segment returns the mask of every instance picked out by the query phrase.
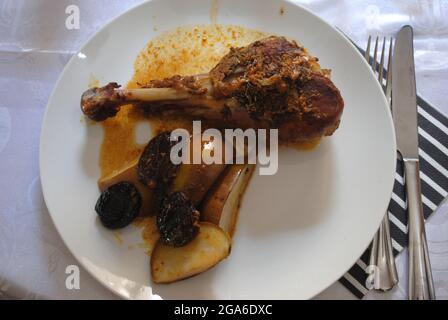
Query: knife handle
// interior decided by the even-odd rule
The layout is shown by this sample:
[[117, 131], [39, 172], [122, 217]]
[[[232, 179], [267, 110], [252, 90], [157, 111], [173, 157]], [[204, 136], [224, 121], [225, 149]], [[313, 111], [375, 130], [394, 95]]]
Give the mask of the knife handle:
[[409, 281], [408, 294], [410, 300], [435, 300], [435, 295], [433, 281], [426, 237], [422, 204], [421, 199], [421, 192], [419, 172], [419, 164], [418, 160], [414, 159], [409, 160], [405, 158], [404, 162], [405, 180], [408, 209], [408, 221], [409, 253]]

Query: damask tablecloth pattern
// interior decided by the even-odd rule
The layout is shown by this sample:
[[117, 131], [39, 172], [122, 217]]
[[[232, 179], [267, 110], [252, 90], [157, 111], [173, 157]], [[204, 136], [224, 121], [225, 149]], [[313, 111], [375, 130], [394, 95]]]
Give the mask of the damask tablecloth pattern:
[[[109, 20], [141, 2], [140, 0], [103, 0], [99, 1], [79, 0], [0, 0], [0, 298], [58, 298], [103, 299], [116, 297], [92, 278], [85, 270], [81, 270], [80, 290], [66, 290], [66, 266], [77, 263], [65, 246], [51, 221], [43, 200], [39, 177], [38, 155], [40, 130], [46, 103], [59, 75], [70, 58], [88, 38]], [[394, 34], [402, 24], [411, 24], [415, 31], [415, 54], [417, 77], [418, 93], [443, 112], [448, 114], [448, 104], [446, 100], [446, 89], [448, 85], [448, 1], [442, 0], [351, 1], [337, 0], [294, 0], [342, 30], [361, 47], [365, 46], [368, 34], [384, 36]], [[438, 298], [448, 299], [448, 205], [445, 204], [440, 211], [428, 220], [427, 229], [437, 294]], [[397, 258], [401, 284], [389, 293], [383, 294], [371, 292], [364, 299], [406, 298], [406, 252]], [[322, 299], [349, 299], [354, 298], [341, 284], [336, 283], [315, 298]], [[70, 5], [77, 5], [80, 10], [80, 30], [69, 30], [65, 27], [66, 9]]]

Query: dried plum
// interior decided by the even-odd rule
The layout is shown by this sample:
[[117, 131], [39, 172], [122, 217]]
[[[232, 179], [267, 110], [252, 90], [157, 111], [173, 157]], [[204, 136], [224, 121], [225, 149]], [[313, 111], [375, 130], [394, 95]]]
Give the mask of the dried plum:
[[137, 169], [139, 180], [144, 184], [151, 188], [159, 191], [162, 195], [166, 188], [171, 182], [175, 176], [178, 168], [178, 166], [173, 164], [170, 159], [171, 148], [177, 141], [170, 141], [170, 132], [163, 132], [152, 139], [145, 148], [139, 160]]
[[181, 192], [175, 192], [163, 200], [161, 209], [158, 214], [156, 223], [163, 243], [176, 247], [184, 246], [185, 245], [195, 238], [199, 231], [199, 220], [200, 214], [188, 198]]
[[122, 228], [130, 224], [138, 214], [140, 210], [142, 201], [140, 193], [132, 183], [126, 182], [120, 182], [113, 185], [103, 191], [100, 196], [96, 204], [95, 209], [103, 225], [110, 229], [115, 229]]

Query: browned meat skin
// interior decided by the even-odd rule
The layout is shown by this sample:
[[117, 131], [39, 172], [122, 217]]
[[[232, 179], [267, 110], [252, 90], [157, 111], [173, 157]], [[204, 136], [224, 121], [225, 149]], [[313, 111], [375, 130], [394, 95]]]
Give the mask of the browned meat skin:
[[339, 120], [343, 107], [343, 101], [338, 90], [322, 71], [315, 68], [316, 61], [305, 52], [304, 48], [298, 46], [295, 42], [291, 42], [282, 37], [270, 37], [241, 48], [233, 48], [210, 73], [212, 83], [215, 90], [214, 95], [218, 98], [235, 98], [240, 106], [244, 107], [254, 121], [264, 123], [270, 128], [278, 128], [281, 140], [292, 141], [313, 139], [319, 136], [332, 134], [339, 124]]
[[[117, 99], [123, 104], [123, 95], [127, 102], [138, 102], [149, 114], [172, 114], [189, 116], [193, 118], [210, 120], [220, 128], [279, 128], [279, 139], [284, 142], [297, 142], [310, 140], [332, 134], [338, 127], [343, 109], [344, 103], [339, 91], [328, 77], [326, 71], [318, 68], [317, 59], [308, 55], [305, 49], [281, 37], [270, 37], [241, 48], [233, 48], [208, 74], [185, 77], [176, 76], [162, 80], [154, 80], [142, 86], [154, 91], [146, 94], [159, 94], [157, 90], [168, 88], [173, 91], [168, 98], [160, 99], [150, 98], [144, 101], [136, 99], [134, 94], [130, 93], [118, 95]], [[85, 114], [96, 114], [89, 109], [98, 108], [92, 100], [96, 100], [107, 105], [115, 105], [107, 99], [111, 96], [93, 98], [87, 95], [90, 99], [87, 104], [80, 103]]]
[[213, 85], [216, 90], [216, 96], [228, 97], [243, 93], [248, 83], [261, 89], [274, 88], [284, 93], [288, 86], [288, 81], [294, 81], [301, 76], [303, 68], [312, 70], [317, 59], [309, 56], [302, 47], [299, 47], [295, 42], [291, 42], [282, 37], [275, 37], [273, 36], [253, 43], [248, 46], [239, 48], [231, 48], [230, 52], [220, 60], [217, 66], [211, 70], [210, 74]]

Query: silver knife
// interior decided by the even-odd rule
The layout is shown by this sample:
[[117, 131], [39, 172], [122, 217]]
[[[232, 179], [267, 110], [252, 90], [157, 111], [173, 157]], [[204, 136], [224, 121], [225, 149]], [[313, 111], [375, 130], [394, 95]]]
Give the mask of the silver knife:
[[397, 148], [403, 159], [404, 165], [406, 192], [408, 208], [409, 265], [409, 281], [408, 294], [410, 300], [422, 300], [435, 299], [435, 295], [426, 237], [422, 204], [421, 199], [421, 190], [419, 172], [417, 112], [415, 74], [413, 50], [413, 31], [411, 26], [404, 26], [398, 33], [394, 49], [392, 67], [392, 108], [397, 140]]

